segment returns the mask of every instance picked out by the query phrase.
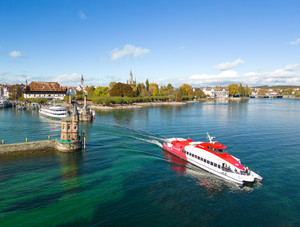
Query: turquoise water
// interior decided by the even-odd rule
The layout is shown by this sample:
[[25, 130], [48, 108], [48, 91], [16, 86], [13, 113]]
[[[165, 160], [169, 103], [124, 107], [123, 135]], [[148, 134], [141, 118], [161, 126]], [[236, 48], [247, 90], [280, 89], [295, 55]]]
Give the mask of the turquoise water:
[[[213, 226], [300, 226], [300, 100], [276, 99], [252, 99], [247, 102], [229, 103], [197, 103], [184, 105], [152, 107], [132, 110], [98, 111], [94, 124], [85, 123], [80, 126], [87, 134], [87, 151], [68, 154], [53, 152], [36, 154], [11, 158], [0, 158], [0, 226]], [[264, 177], [262, 184], [250, 185], [242, 188], [224, 181], [165, 152], [159, 147], [162, 138], [175, 137], [189, 137], [195, 140], [206, 140], [207, 131], [220, 142], [226, 145], [230, 153]], [[27, 136], [30, 141], [47, 139], [48, 135], [53, 137], [59, 135], [60, 123], [39, 116], [37, 111], [15, 111], [11, 109], [0, 109], [0, 139], [5, 139], [6, 143], [23, 142]]]

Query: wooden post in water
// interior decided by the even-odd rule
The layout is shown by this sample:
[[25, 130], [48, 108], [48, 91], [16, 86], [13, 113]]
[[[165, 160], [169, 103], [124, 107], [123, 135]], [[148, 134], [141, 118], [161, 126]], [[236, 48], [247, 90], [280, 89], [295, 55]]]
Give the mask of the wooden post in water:
[[26, 142], [28, 142], [28, 138], [26, 136]]
[[6, 143], [5, 142], [3, 138], [2, 140], [2, 144]]
[[85, 151], [86, 145], [86, 137], [84, 132], [83, 135], [83, 147]]

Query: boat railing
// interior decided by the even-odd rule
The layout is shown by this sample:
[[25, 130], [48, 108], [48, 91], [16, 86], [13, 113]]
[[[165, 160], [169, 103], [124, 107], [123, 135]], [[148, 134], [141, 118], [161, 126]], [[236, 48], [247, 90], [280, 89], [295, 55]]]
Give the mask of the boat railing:
[[222, 167], [222, 170], [226, 172], [233, 172], [230, 167]]

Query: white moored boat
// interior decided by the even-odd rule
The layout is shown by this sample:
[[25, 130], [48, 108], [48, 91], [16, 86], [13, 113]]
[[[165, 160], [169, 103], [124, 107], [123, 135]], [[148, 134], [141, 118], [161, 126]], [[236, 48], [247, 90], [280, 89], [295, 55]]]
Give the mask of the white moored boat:
[[191, 139], [175, 138], [166, 139], [163, 145], [163, 149], [177, 156], [182, 159], [187, 161], [207, 171], [225, 179], [236, 183], [242, 185], [248, 182], [262, 181], [262, 177], [257, 174], [249, 169], [249, 167], [243, 166], [238, 158], [228, 154], [226, 150], [227, 147], [213, 140], [214, 137], [212, 137], [207, 133], [210, 142], [195, 142]]
[[40, 114], [44, 116], [52, 118], [59, 119], [65, 118], [68, 114], [68, 111], [67, 111], [65, 106], [56, 105], [48, 108], [46, 107], [41, 107], [39, 111]]
[[4, 108], [9, 106], [9, 103], [7, 99], [2, 97], [0, 97], [0, 108]]

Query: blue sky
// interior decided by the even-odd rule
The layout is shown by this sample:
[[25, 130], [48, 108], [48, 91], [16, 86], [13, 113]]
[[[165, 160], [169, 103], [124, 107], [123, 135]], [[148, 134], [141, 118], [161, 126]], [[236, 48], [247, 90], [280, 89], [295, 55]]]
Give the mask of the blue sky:
[[196, 87], [223, 85], [240, 82], [253, 86], [266, 84], [271, 85], [285, 84], [300, 85], [300, 1], [224, 0], [217, 1], [211, 0], [186, 1], [168, 0], [87, 0], [83, 1], [69, 0], [0, 0], [0, 83], [21, 83], [27, 81], [57, 81], [63, 85], [77, 85], [80, 81], [80, 74], [83, 74], [87, 85], [106, 86], [112, 81], [126, 82], [131, 68], [138, 82], [144, 82], [148, 78], [150, 82], [155, 82], [161, 85], [171, 83], [177, 87], [186, 82]]

